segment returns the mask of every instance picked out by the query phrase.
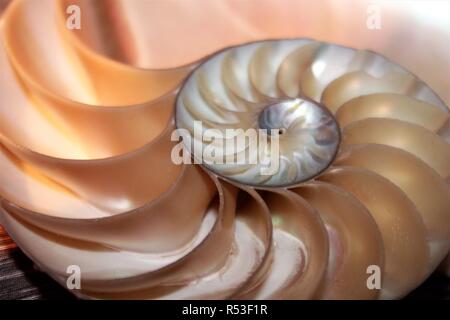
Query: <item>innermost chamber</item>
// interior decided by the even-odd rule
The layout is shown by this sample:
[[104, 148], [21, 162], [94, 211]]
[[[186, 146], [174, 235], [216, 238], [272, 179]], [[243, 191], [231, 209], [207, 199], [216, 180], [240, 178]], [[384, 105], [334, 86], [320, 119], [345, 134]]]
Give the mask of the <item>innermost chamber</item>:
[[271, 184], [279, 186], [282, 185], [294, 185], [308, 180], [317, 175], [328, 167], [334, 159], [338, 149], [340, 141], [340, 129], [333, 115], [324, 107], [312, 101], [305, 99], [297, 98], [282, 101], [272, 104], [263, 109], [258, 118], [258, 124], [260, 129], [264, 129], [271, 133], [277, 133], [279, 136], [281, 171], [278, 175], [280, 179], [271, 179]]

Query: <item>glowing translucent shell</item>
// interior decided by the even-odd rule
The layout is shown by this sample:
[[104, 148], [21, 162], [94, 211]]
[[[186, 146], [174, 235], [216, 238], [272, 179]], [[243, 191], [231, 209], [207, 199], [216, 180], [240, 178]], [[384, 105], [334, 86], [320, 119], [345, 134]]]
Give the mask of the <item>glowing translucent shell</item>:
[[[422, 283], [450, 251], [450, 132], [448, 108], [426, 84], [401, 67], [378, 54], [305, 39], [248, 42], [262, 39], [304, 36], [304, 30], [320, 30], [326, 25], [305, 26], [306, 14], [328, 12], [326, 0], [306, 6], [302, 1], [267, 0], [267, 6], [249, 7], [246, 1], [152, 1], [14, 0], [0, 18], [0, 221], [17, 244], [42, 269], [65, 287], [68, 265], [78, 264], [82, 272], [82, 290], [71, 291], [83, 298], [128, 299], [221, 299], [225, 298], [264, 299], [387, 299], [402, 297]], [[176, 127], [186, 129], [190, 138], [195, 120], [202, 120], [203, 128], [223, 131], [228, 128], [280, 130], [280, 173], [262, 177], [256, 165], [175, 165], [170, 154], [178, 144], [170, 138]], [[377, 43], [399, 61], [414, 62], [424, 75], [445, 70], [424, 70], [427, 64], [417, 64], [419, 54], [396, 55], [383, 44], [400, 37], [388, 37], [381, 42], [363, 33], [353, 41], [362, 47]], [[347, 17], [350, 8], [366, 8], [362, 0], [326, 20], [342, 35], [353, 30], [352, 19], [336, 20], [332, 17]], [[65, 27], [66, 5], [79, 4], [83, 14], [83, 29], [71, 31]], [[426, 51], [420, 59], [426, 62], [428, 52], [440, 52], [445, 41], [428, 32], [416, 47]], [[379, 266], [382, 282], [380, 291], [367, 288], [368, 266]], [[398, 22], [387, 8], [383, 12], [383, 21]], [[432, 81], [445, 94], [443, 81]], [[207, 54], [238, 42], [242, 45]], [[330, 38], [317, 31], [316, 38]]]

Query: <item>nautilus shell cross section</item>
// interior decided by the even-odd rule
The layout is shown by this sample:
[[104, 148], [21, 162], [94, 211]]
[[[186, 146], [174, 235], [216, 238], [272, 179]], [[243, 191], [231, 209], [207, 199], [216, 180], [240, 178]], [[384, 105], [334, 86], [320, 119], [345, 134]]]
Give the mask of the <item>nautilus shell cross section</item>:
[[[151, 7], [153, 1], [93, 1], [13, 0], [0, 18], [0, 224], [38, 267], [67, 289], [68, 266], [79, 267], [81, 287], [70, 290], [80, 298], [95, 299], [394, 299], [404, 297], [434, 272], [450, 251], [450, 111], [429, 86], [401, 66], [376, 53], [303, 38], [264, 40], [271, 36], [241, 21], [230, 30], [230, 38], [221, 45], [216, 35], [192, 52], [203, 51], [194, 62], [167, 69], [151, 69], [147, 60], [154, 52], [148, 45], [152, 28], [139, 28], [147, 19], [130, 18], [173, 7]], [[81, 31], [66, 28], [66, 4], [79, 4], [85, 18]], [[223, 1], [201, 1], [199, 12], [205, 8], [222, 13], [230, 3]], [[160, 40], [183, 47], [189, 40], [166, 37]], [[104, 30], [103, 19], [116, 21], [118, 29]], [[218, 19], [224, 30], [229, 23]], [[380, 276], [371, 282], [372, 271]], [[122, 55], [110, 53], [122, 49]]]
[[[426, 85], [404, 69], [378, 54], [305, 39], [261, 41], [245, 44], [223, 50], [205, 60], [189, 75], [176, 99], [176, 127], [185, 129], [189, 136], [183, 140], [188, 151], [211, 172], [237, 184], [268, 190], [272, 188], [287, 187], [314, 206], [326, 225], [336, 218], [339, 205], [327, 215], [334, 192], [347, 191], [369, 211], [379, 230], [384, 246], [384, 259], [387, 281], [380, 298], [396, 298], [409, 285], [400, 282], [421, 278], [442, 259], [449, 249], [449, 195], [450, 159], [448, 109]], [[234, 142], [229, 149], [227, 142], [237, 137], [226, 133], [231, 129], [262, 129], [269, 141], [263, 145], [244, 142], [238, 148]], [[427, 261], [403, 279], [399, 280], [400, 265], [410, 259], [411, 264], [426, 257]], [[422, 174], [435, 184], [437, 206], [433, 209], [423, 184]], [[279, 158], [279, 169], [269, 174], [263, 174], [264, 162], [276, 151]], [[419, 234], [424, 237], [419, 247], [409, 242]], [[236, 162], [238, 154], [246, 154], [247, 162]], [[333, 233], [328, 229], [328, 239], [333, 247]], [[410, 255], [400, 249], [408, 242]], [[201, 134], [195, 132], [196, 122], [201, 124]], [[445, 226], [432, 225], [432, 220], [442, 222]], [[403, 230], [398, 232], [391, 230], [396, 225]], [[196, 152], [211, 148], [209, 153]], [[275, 148], [269, 148], [274, 143], [280, 144]], [[273, 141], [273, 133], [280, 135]], [[407, 218], [409, 226], [403, 225]]]
[[[224, 177], [249, 185], [275, 187], [298, 184], [312, 178], [327, 168], [334, 159], [339, 146], [340, 134], [337, 122], [327, 108], [305, 97], [291, 97], [281, 92], [278, 86], [277, 67], [273, 71], [272, 59], [285, 58], [282, 53], [269, 52], [271, 50], [294, 49], [293, 44], [299, 45], [304, 41], [286, 41], [251, 44], [225, 50], [202, 64], [189, 76], [177, 99], [176, 116], [177, 127], [185, 129], [194, 134], [184, 140], [188, 152], [213, 172]], [[238, 140], [246, 137], [247, 129], [251, 135], [259, 130], [259, 138], [266, 142]], [[212, 142], [205, 141], [208, 137], [207, 130], [218, 130], [218, 134]], [[201, 144], [201, 150], [212, 149], [208, 154], [196, 151], [196, 144]], [[195, 121], [201, 126], [201, 133], [195, 135]], [[277, 165], [269, 172], [269, 168], [274, 165], [271, 160], [277, 161]], [[285, 77], [288, 70], [278, 76]], [[213, 159], [207, 155], [212, 154]]]

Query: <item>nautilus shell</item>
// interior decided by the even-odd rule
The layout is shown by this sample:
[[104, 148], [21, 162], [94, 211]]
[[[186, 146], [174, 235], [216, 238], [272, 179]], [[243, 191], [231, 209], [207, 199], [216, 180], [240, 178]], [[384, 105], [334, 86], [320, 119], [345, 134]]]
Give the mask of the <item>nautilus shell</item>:
[[[81, 288], [73, 291], [78, 297], [98, 299], [389, 299], [402, 298], [424, 281], [450, 252], [450, 110], [426, 83], [399, 65], [377, 53], [304, 38], [285, 39], [238, 18], [233, 24], [217, 18], [215, 27], [223, 31], [223, 41], [213, 36], [184, 57], [189, 63], [174, 66], [177, 51], [156, 69], [149, 48], [141, 38], [151, 38], [153, 30], [136, 28], [136, 20], [120, 21], [127, 14], [134, 17], [151, 10], [151, 1], [87, 1], [14, 0], [0, 18], [1, 35], [0, 54], [0, 223], [37, 266], [66, 287], [67, 267], [75, 265], [81, 269]], [[227, 129], [261, 129], [269, 145], [251, 150], [246, 142], [241, 149], [224, 149], [222, 142], [233, 138], [198, 140], [194, 133], [196, 120], [202, 123], [201, 132], [225, 133]], [[211, 155], [234, 159], [241, 151], [251, 158], [270, 158], [277, 142], [279, 167], [275, 172], [261, 175], [262, 163], [218, 163], [195, 153], [195, 147], [210, 148]], [[80, 6], [87, 23], [80, 31], [65, 28], [66, 6], [75, 3]], [[232, 12], [233, 2], [202, 2], [211, 13]], [[381, 270], [381, 289], [368, 287], [369, 269], [374, 266]], [[101, 30], [102, 19], [118, 18], [115, 32]], [[174, 163], [172, 154], [182, 145], [181, 155], [195, 163]], [[181, 141], [173, 138], [180, 129], [187, 133]], [[133, 45], [126, 45], [127, 37], [134, 37]], [[161, 37], [161, 43], [178, 40]]]

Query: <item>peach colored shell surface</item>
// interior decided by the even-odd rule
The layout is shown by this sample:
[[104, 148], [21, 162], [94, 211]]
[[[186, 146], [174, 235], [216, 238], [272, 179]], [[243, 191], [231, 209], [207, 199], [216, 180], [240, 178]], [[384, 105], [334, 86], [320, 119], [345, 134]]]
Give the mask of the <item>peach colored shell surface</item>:
[[[382, 28], [374, 31], [366, 26], [368, 1], [314, 1], [88, 0], [13, 0], [0, 17], [0, 57], [0, 222], [23, 251], [44, 271], [66, 287], [67, 267], [75, 264], [81, 271], [81, 289], [73, 291], [78, 297], [100, 299], [393, 299], [403, 297], [426, 279], [448, 254], [450, 245], [450, 127], [449, 123], [450, 81], [449, 17], [424, 16], [420, 1], [401, 6], [397, 2], [380, 1]], [[327, 144], [329, 149], [305, 145], [291, 125], [285, 129], [289, 142], [281, 142], [285, 173], [266, 185], [250, 166], [226, 171], [216, 166], [174, 164], [170, 155], [177, 142], [170, 139], [175, 127], [191, 130], [193, 121], [200, 120], [214, 128], [242, 124], [243, 129], [259, 126], [252, 121], [266, 105], [300, 99], [321, 107], [334, 122]], [[294, 168], [306, 168], [310, 162], [291, 155], [303, 153], [326, 160], [306, 179], [288, 186]], [[66, 28], [67, 6], [76, 4], [81, 10], [81, 29]], [[374, 290], [367, 285], [369, 265], [381, 269], [381, 288]], [[437, 1], [433, 10], [445, 13], [449, 3]], [[291, 111], [288, 107], [274, 110], [278, 119]]]

